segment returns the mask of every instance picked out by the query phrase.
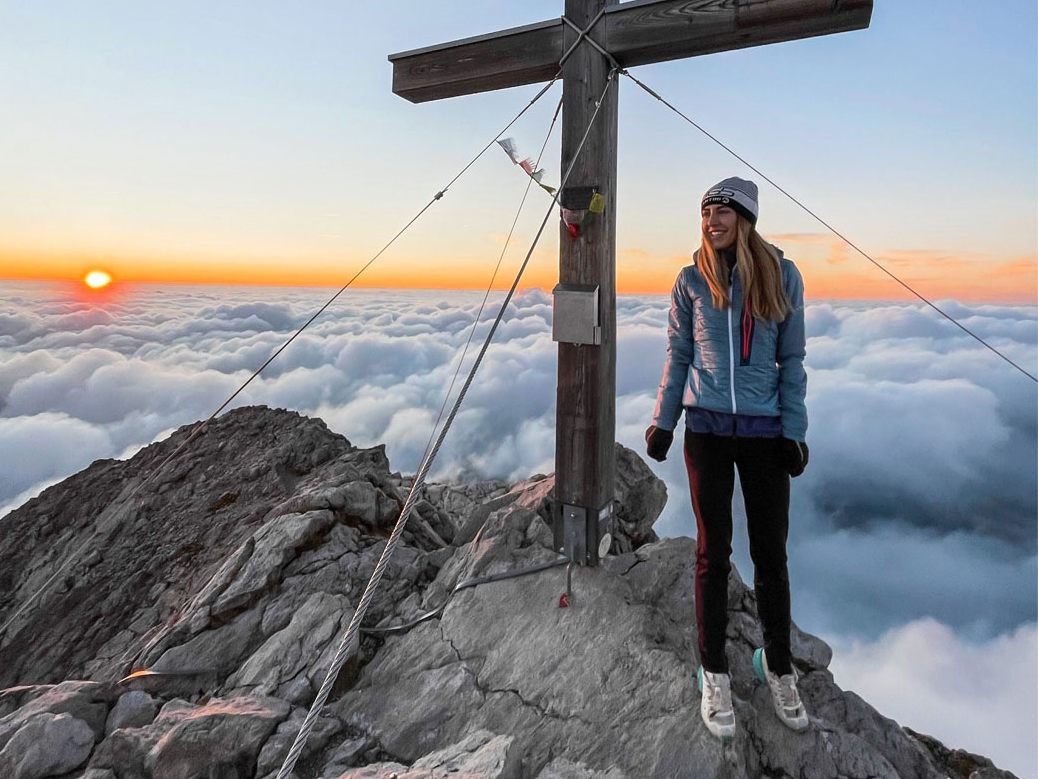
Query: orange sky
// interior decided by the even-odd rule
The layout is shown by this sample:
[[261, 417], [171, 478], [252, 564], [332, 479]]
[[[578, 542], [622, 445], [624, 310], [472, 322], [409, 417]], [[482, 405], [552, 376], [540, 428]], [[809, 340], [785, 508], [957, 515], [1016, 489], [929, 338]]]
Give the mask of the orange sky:
[[[342, 286], [364, 265], [368, 258], [335, 260], [324, 258], [286, 262], [282, 257], [224, 257], [208, 260], [195, 257], [127, 256], [0, 251], [0, 278], [77, 280], [93, 269], [107, 270], [118, 282], [143, 283], [246, 284], [288, 286]], [[1001, 258], [926, 250], [896, 250], [877, 253], [876, 260], [929, 298], [998, 303], [1035, 303], [1038, 299], [1038, 259], [1035, 255]], [[832, 299], [910, 299], [912, 295], [861, 256], [835, 238], [818, 234], [779, 234], [766, 236], [796, 261], [805, 278], [808, 298]], [[373, 288], [486, 289], [494, 265], [484, 257], [456, 256], [411, 260], [387, 254], [366, 270], [353, 286]], [[670, 290], [677, 272], [689, 260], [683, 255], [664, 256], [628, 246], [618, 250], [618, 293], [623, 294], [664, 294]], [[557, 262], [553, 248], [537, 250], [520, 285], [550, 290], [557, 281]], [[493, 287], [504, 290], [510, 284], [521, 258], [505, 258]]]

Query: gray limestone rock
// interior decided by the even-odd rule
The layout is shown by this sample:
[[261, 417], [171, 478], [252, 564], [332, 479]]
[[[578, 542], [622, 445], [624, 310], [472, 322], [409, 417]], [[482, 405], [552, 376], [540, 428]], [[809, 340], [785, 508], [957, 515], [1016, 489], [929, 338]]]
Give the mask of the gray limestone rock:
[[158, 711], [158, 701], [144, 691], [138, 690], [132, 690], [121, 695], [109, 714], [104, 728], [105, 736], [109, 736], [114, 731], [121, 728], [130, 728], [146, 726], [153, 721]]
[[319, 686], [335, 652], [340, 634], [348, 624], [353, 612], [348, 598], [316, 591], [295, 611], [289, 624], [268, 638], [227, 682], [229, 687], [250, 689], [254, 694], [271, 695], [298, 678], [302, 679], [307, 690]]
[[145, 761], [150, 751], [163, 733], [153, 724], [136, 728], [120, 728], [115, 730], [98, 745], [90, 757], [88, 769], [95, 771], [109, 771], [115, 773], [120, 777], [146, 777]]
[[[389, 643], [363, 671], [355, 688], [335, 707], [349, 723], [373, 734], [391, 752], [410, 760], [468, 736], [475, 728], [514, 735], [524, 757], [523, 770], [534, 775], [554, 756], [562, 756], [597, 769], [616, 765], [631, 771], [634, 754], [646, 776], [667, 776], [690, 759], [717, 748], [690, 714], [698, 703], [692, 685], [691, 580], [678, 576], [690, 556], [691, 541], [677, 540], [640, 548], [643, 560], [631, 560], [628, 565], [578, 571], [571, 606], [564, 610], [556, 606], [565, 581], [561, 568], [460, 592], [450, 603], [438, 625], [425, 626]], [[487, 551], [488, 570], [507, 558]], [[507, 549], [511, 539], [508, 531], [493, 536]], [[674, 614], [662, 611], [659, 603], [672, 605]], [[439, 703], [449, 698], [455, 702], [450, 708]], [[521, 510], [509, 516], [525, 521]], [[657, 572], [646, 577], [638, 568]], [[594, 634], [594, 641], [576, 639]]]
[[619, 554], [636, 549], [645, 544], [657, 541], [658, 537], [652, 528], [667, 503], [667, 493], [665, 484], [655, 476], [647, 464], [632, 450], [616, 443], [616, 472], [615, 505], [612, 553]]
[[325, 757], [327, 761], [322, 771], [324, 776], [338, 776], [349, 771], [353, 766], [362, 766], [364, 762], [363, 757], [372, 747], [372, 742], [365, 737], [357, 737], [344, 740]]
[[537, 779], [626, 779], [623, 773], [616, 768], [605, 771], [594, 771], [581, 764], [570, 761], [563, 758], [557, 758], [550, 763], [538, 774]]
[[[851, 723], [828, 718], [827, 700], [850, 698], [836, 688], [823, 664], [829, 653], [823, 643], [802, 633], [796, 661], [803, 674], [802, 690], [814, 725], [803, 735], [790, 732], [775, 719], [767, 692], [754, 678], [749, 659], [759, 639], [752, 594], [734, 572], [731, 580], [733, 617], [729, 651], [741, 731], [732, 748], [724, 748], [706, 732], [697, 714], [698, 696], [694, 684], [694, 604], [691, 569], [695, 547], [690, 539], [668, 539], [608, 560], [601, 568], [578, 570], [569, 609], [556, 608], [563, 572], [549, 571], [464, 591], [455, 596], [439, 620], [390, 642], [363, 671], [356, 685], [334, 709], [352, 726], [371, 734], [392, 753], [411, 760], [481, 729], [513, 735], [523, 756], [522, 776], [535, 776], [551, 759], [560, 757], [594, 771], [650, 777], [691, 776], [689, 766], [714, 766], [706, 775], [738, 776], [787, 775], [809, 779], [849, 775], [940, 777], [921, 748], [894, 723], [879, 721], [871, 710], [861, 709]], [[470, 550], [474, 570], [497, 570], [522, 560], [522, 537], [515, 532], [531, 518], [518, 508], [493, 518], [478, 550]]]
[[[283, 764], [296, 737], [299, 732], [307, 711], [301, 708], [293, 709], [288, 718], [280, 723], [275, 731], [265, 743], [257, 759], [256, 776], [276, 775]], [[301, 759], [304, 763], [309, 762], [314, 755], [326, 752], [330, 741], [343, 731], [342, 723], [331, 717], [323, 715], [316, 719], [308, 741], [301, 754]], [[341, 763], [341, 771], [356, 763], [356, 759], [371, 747], [371, 742], [365, 738], [351, 739], [347, 736], [335, 738], [335, 744], [331, 748], [333, 758], [332, 763]], [[329, 775], [334, 772], [327, 768], [322, 773]]]
[[[409, 767], [395, 762], [385, 762], [348, 770], [337, 775], [338, 779], [520, 779], [520, 754], [513, 748], [514, 738], [506, 736], [497, 736], [487, 731], [480, 730], [471, 734], [460, 742], [424, 756]], [[321, 774], [332, 776], [326, 768]]]
[[172, 461], [141, 494], [128, 501], [127, 495], [186, 439], [197, 425], [186, 425], [164, 441], [145, 447], [127, 462], [102, 460], [46, 491], [3, 519], [5, 531], [0, 540], [0, 617], [8, 618], [73, 554], [81, 557], [68, 568], [65, 593], [53, 588], [26, 609], [0, 639], [0, 688], [78, 678], [113, 679], [128, 673], [144, 646], [171, 621], [176, 621], [200, 589], [256, 530], [273, 507], [290, 497], [301, 480], [331, 469], [345, 457], [374, 470], [381, 464], [318, 421], [280, 410], [246, 408], [232, 410], [210, 423], [183, 455]]
[[243, 613], [228, 624], [201, 632], [185, 643], [174, 646], [164, 652], [151, 666], [152, 670], [172, 674], [214, 674], [227, 673], [236, 668], [254, 639], [261, 615], [254, 610]]
[[266, 739], [289, 713], [289, 706], [282, 701], [271, 698], [242, 698], [222, 700], [215, 699], [202, 707], [160, 714], [152, 726], [163, 730], [162, 735], [148, 753], [144, 761], [146, 769], [157, 779], [191, 779], [198, 776], [201, 762], [210, 774], [221, 770], [226, 774], [235, 771], [244, 776], [253, 776], [256, 759]]
[[[29, 604], [0, 642], [0, 715], [0, 777], [86, 771], [90, 779], [275, 775], [292, 744], [408, 494], [413, 478], [391, 472], [382, 446], [359, 450], [318, 421], [266, 408], [241, 408], [218, 418], [132, 502], [127, 495], [192, 432], [191, 425], [123, 462], [99, 461], [8, 515], [0, 542], [0, 621]], [[343, 667], [294, 777], [586, 779], [795, 776], [810, 779], [855, 776], [969, 779], [1005, 776], [985, 758], [949, 749], [882, 716], [858, 696], [838, 688], [827, 668], [833, 652], [823, 641], [793, 626], [792, 648], [811, 722], [805, 733], [788, 732], [775, 718], [767, 691], [754, 677], [750, 657], [762, 640], [754, 594], [733, 568], [729, 583], [728, 655], [740, 732], [729, 746], [706, 734], [697, 711], [692, 539], [657, 539], [652, 528], [667, 499], [665, 489], [635, 452], [618, 446], [612, 552], [599, 567], [575, 569], [569, 608], [559, 608], [566, 568], [528, 569], [557, 563], [550, 526], [554, 476], [538, 474], [518, 483], [426, 484], [366, 615], [358, 653]], [[30, 595], [75, 551], [83, 553], [53, 590], [31, 604]], [[442, 612], [410, 629], [388, 634], [370, 629], [401, 625], [442, 606]], [[506, 577], [457, 590], [458, 585], [485, 576]], [[152, 672], [116, 683], [141, 666]]]
[[925, 748], [935, 759], [939, 768], [955, 779], [1017, 779], [1012, 773], [997, 769], [990, 759], [961, 749], [949, 749], [932, 737], [904, 727], [904, 731]]
[[47, 712], [41, 712], [24, 720], [16, 731], [7, 739], [6, 744], [0, 753], [0, 775], [14, 779], [33, 779], [64, 774], [82, 765], [87, 759], [94, 746], [94, 732], [87, 723], [68, 714], [54, 714]]
[[[79, 681], [70, 681], [55, 685], [46, 685], [18, 688], [8, 692], [11, 698], [19, 701], [19, 706], [0, 720], [0, 749], [4, 748], [10, 739], [29, 721], [43, 714], [52, 715], [67, 715], [86, 726], [92, 733], [92, 740], [98, 740], [103, 736], [105, 723], [110, 705], [115, 701], [118, 693], [112, 685]], [[57, 727], [68, 729], [67, 723]]]
[[380, 762], [348, 770], [336, 777], [336, 779], [434, 779], [428, 771], [422, 770], [413, 774], [406, 765], [394, 762]]
[[217, 617], [239, 610], [265, 591], [278, 579], [284, 566], [293, 558], [301, 547], [313, 543], [317, 535], [329, 529], [334, 522], [333, 514], [328, 509], [298, 514], [277, 516], [268, 521], [252, 538], [253, 550], [248, 560], [212, 606], [211, 615]]
[[90, 768], [112, 770], [119, 776], [143, 776], [158, 779], [189, 779], [200, 776], [254, 776], [258, 756], [264, 743], [289, 713], [288, 703], [272, 698], [243, 696], [238, 698], [214, 699], [196, 706], [183, 701], [171, 701], [148, 726], [117, 729], [98, 746], [90, 762]]
[[467, 774], [495, 779], [519, 779], [521, 756], [520, 751], [514, 748], [515, 741], [513, 737], [496, 735], [484, 730], [474, 732], [458, 743], [422, 757], [412, 765], [412, 770], [441, 771], [448, 775]]

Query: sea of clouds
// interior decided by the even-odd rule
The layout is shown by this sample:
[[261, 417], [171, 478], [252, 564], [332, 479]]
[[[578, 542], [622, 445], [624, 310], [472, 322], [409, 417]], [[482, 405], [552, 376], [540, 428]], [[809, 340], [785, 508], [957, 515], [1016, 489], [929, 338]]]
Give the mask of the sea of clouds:
[[[1035, 384], [929, 308], [914, 303], [809, 303], [807, 310], [811, 464], [794, 484], [789, 550], [795, 621], [835, 646], [832, 670], [841, 686], [857, 691], [885, 714], [954, 745], [983, 753], [1022, 776], [1038, 775], [1034, 743], [1038, 681], [1038, 538], [1038, 392]], [[125, 457], [182, 425], [207, 417], [331, 295], [324, 289], [138, 287], [93, 298], [56, 286], [7, 282], [0, 297], [0, 517], [44, 488], [102, 457]], [[467, 340], [473, 341], [454, 389], [456, 395], [504, 296], [494, 292], [471, 335], [484, 293], [350, 289], [241, 394], [235, 404], [267, 404], [319, 417], [359, 447], [385, 442], [393, 469], [413, 473], [424, 451]], [[491, 477], [514, 480], [554, 470], [554, 418], [557, 346], [551, 341], [551, 296], [529, 289], [514, 298], [431, 472], [432, 481]], [[667, 296], [623, 296], [617, 302], [617, 440], [641, 452], [666, 349]], [[942, 308], [1032, 373], [1038, 372], [1038, 311], [1032, 306], [971, 306], [945, 300]], [[646, 460], [667, 485], [670, 498], [656, 529], [664, 536], [695, 534], [683, 461], [677, 444], [663, 464]], [[734, 560], [744, 579], [752, 581], [741, 503], [737, 497]]]

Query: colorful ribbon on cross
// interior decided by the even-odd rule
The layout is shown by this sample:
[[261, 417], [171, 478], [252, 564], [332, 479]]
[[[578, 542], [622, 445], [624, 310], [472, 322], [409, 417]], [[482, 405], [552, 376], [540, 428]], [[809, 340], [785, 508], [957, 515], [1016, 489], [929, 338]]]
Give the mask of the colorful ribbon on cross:
[[[607, 198], [593, 187], [571, 187], [561, 194], [569, 196], [560, 198], [561, 219], [572, 239], [578, 239], [582, 232], [595, 217], [604, 212]], [[554, 195], [556, 189], [542, 182], [544, 170], [536, 168], [534, 161], [520, 155], [514, 139], [509, 137], [497, 141], [513, 163], [518, 166], [535, 182], [550, 195]]]
[[530, 158], [520, 157], [515, 143], [513, 138], [505, 138], [497, 141], [513, 163], [517, 165], [544, 190], [550, 194], [554, 194], [556, 190], [552, 187], [543, 183], [542, 180], [544, 173], [544, 169], [535, 169], [535, 164]]
[[561, 216], [567, 230], [572, 238], [576, 239], [592, 220], [598, 215], [604, 212], [606, 203], [605, 196], [596, 191], [592, 193], [590, 199], [587, 203], [586, 208], [573, 208], [561, 207]]

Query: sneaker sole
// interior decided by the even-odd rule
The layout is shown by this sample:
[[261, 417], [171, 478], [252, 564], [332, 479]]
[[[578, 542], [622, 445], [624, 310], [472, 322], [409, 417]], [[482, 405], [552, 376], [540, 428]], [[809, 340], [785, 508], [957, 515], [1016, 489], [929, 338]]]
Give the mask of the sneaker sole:
[[753, 667], [755, 674], [759, 680], [766, 683], [767, 680], [763, 663], [763, 658], [764, 648], [758, 648], [754, 651], [753, 658]]

